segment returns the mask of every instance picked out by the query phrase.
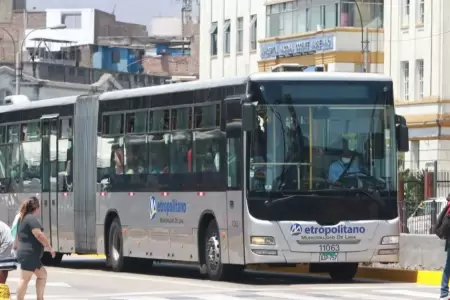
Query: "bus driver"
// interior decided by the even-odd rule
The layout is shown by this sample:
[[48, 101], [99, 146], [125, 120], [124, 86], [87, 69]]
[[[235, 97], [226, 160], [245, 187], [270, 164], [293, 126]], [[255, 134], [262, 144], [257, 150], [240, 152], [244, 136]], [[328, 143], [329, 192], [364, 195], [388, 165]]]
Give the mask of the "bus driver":
[[343, 147], [342, 154], [340, 159], [335, 161], [330, 165], [328, 175], [328, 180], [333, 183], [339, 183], [338, 180], [343, 174], [344, 172], [347, 174], [357, 173], [361, 173], [361, 169], [360, 167], [358, 158], [350, 151], [349, 146], [348, 140], [344, 139], [342, 141]]

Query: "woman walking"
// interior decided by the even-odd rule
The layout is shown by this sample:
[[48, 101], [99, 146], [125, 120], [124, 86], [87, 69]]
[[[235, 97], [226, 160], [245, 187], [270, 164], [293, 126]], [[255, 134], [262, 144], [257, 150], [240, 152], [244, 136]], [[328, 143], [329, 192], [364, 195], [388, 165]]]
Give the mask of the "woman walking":
[[36, 275], [36, 292], [37, 300], [43, 300], [47, 277], [47, 272], [41, 261], [45, 247], [48, 249], [53, 257], [56, 255], [43, 232], [43, 229], [37, 217], [40, 207], [39, 200], [35, 197], [31, 197], [21, 205], [20, 214], [16, 240], [15, 238], [14, 249], [17, 249], [17, 260], [21, 267], [20, 280], [17, 290], [17, 300], [24, 300], [29, 282], [34, 274]]

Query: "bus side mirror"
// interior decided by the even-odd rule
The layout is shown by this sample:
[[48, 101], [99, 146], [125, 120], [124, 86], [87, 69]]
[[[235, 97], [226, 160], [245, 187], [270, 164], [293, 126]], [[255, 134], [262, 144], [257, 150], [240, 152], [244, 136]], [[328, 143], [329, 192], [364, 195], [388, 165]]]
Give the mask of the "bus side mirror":
[[256, 118], [256, 106], [251, 103], [244, 103], [243, 105], [242, 120], [242, 129], [245, 131], [251, 131], [255, 130], [257, 125]]
[[409, 133], [408, 128], [406, 124], [406, 120], [403, 116], [397, 115], [395, 117], [396, 129], [397, 149], [400, 152], [408, 152], [409, 150]]

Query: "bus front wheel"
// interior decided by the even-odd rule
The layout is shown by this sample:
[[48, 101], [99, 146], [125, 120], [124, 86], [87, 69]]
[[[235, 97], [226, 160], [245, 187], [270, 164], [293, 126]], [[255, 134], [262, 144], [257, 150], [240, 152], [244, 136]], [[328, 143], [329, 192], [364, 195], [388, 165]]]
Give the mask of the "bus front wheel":
[[330, 278], [334, 281], [345, 282], [349, 282], [353, 280], [356, 275], [358, 268], [358, 264], [356, 263], [347, 263], [343, 264], [338, 264], [334, 266], [333, 267], [329, 272]]
[[206, 272], [210, 280], [219, 281], [226, 280], [230, 278], [233, 272], [233, 265], [222, 264], [221, 257], [221, 248], [219, 230], [216, 221], [212, 220], [208, 225], [206, 234], [205, 239], [205, 256]]
[[121, 224], [118, 218], [115, 218], [112, 222], [109, 229], [109, 240], [108, 247], [109, 245], [108, 266], [109, 264], [114, 272], [120, 272], [124, 271], [125, 259], [123, 253], [123, 240], [122, 229]]

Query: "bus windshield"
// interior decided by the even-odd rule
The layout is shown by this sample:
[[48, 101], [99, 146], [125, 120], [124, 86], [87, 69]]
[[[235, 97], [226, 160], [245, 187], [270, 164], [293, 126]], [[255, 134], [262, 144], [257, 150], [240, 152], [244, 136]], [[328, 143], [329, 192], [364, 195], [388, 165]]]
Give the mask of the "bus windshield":
[[388, 104], [390, 95], [383, 93], [383, 86], [361, 84], [348, 86], [345, 94], [345, 85], [334, 84], [334, 98], [329, 96], [326, 88], [322, 91], [314, 87], [316, 92], [306, 86], [278, 85], [274, 92], [262, 85], [253, 99], [258, 100], [257, 113], [258, 124], [249, 141], [248, 186], [250, 192], [277, 192], [323, 190], [349, 188], [365, 188], [391, 192], [396, 190], [395, 114], [393, 106]]

